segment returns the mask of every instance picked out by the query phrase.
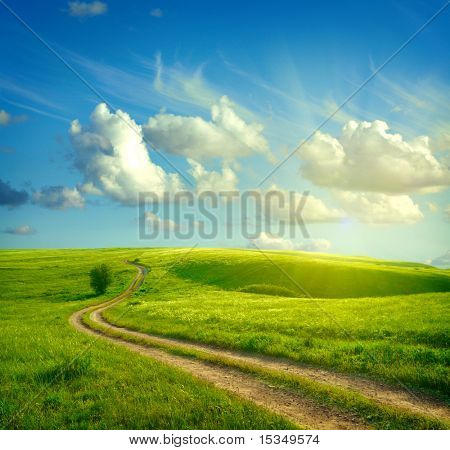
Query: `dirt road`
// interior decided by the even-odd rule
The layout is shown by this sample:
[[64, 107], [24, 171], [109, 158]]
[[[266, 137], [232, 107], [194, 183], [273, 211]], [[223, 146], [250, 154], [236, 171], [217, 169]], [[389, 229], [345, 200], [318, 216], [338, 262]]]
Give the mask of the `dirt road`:
[[[111, 324], [104, 319], [102, 312], [127, 298], [142, 285], [148, 270], [144, 266], [133, 264], [138, 268], [138, 273], [132, 283], [123, 293], [104, 303], [86, 308], [73, 314], [70, 319], [71, 324], [80, 331], [108, 340], [140, 354], [189, 372], [194, 376], [285, 417], [300, 426], [312, 429], [363, 429], [369, 426], [359, 418], [318, 404], [309, 399], [288, 390], [270, 385], [256, 377], [235, 368], [177, 355], [155, 347], [165, 345], [182, 350], [200, 351], [209, 355], [219, 357], [226, 361], [244, 363], [248, 366], [286, 373], [329, 385], [337, 386], [357, 392], [381, 404], [439, 419], [450, 420], [450, 413], [447, 407], [435, 401], [405, 390], [398, 389], [370, 380], [309, 367], [304, 367], [286, 360], [245, 354], [181, 340], [145, 334]], [[90, 320], [100, 326], [95, 329], [88, 326], [82, 319], [85, 314], [89, 314]], [[138, 337], [139, 343], [129, 341], [127, 337], [135, 341]], [[116, 331], [115, 336], [111, 336], [111, 331]]]

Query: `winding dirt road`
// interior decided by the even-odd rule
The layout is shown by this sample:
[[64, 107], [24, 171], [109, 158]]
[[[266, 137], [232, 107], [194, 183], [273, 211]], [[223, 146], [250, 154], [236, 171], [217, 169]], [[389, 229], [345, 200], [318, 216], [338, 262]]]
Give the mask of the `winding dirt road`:
[[[358, 417], [325, 407], [288, 390], [270, 385], [253, 376], [234, 368], [176, 355], [153, 346], [165, 345], [182, 350], [195, 350], [233, 362], [244, 363], [248, 366], [270, 370], [310, 379], [317, 382], [340, 387], [357, 392], [381, 404], [439, 419], [450, 420], [450, 412], [447, 407], [431, 399], [366, 379], [298, 365], [286, 360], [245, 354], [235, 351], [224, 350], [206, 345], [142, 333], [111, 324], [105, 320], [102, 313], [128, 297], [141, 286], [147, 273], [147, 268], [138, 264], [133, 264], [138, 270], [136, 277], [128, 288], [118, 296], [101, 304], [88, 307], [73, 314], [70, 318], [70, 323], [77, 329], [83, 332], [115, 343], [135, 352], [189, 372], [194, 376], [287, 418], [301, 427], [313, 429], [364, 429], [369, 427]], [[90, 328], [83, 320], [84, 314], [89, 314], [89, 319], [101, 329]], [[120, 332], [121, 337], [106, 334], [100, 330]], [[143, 344], [128, 341], [125, 336], [139, 339]]]

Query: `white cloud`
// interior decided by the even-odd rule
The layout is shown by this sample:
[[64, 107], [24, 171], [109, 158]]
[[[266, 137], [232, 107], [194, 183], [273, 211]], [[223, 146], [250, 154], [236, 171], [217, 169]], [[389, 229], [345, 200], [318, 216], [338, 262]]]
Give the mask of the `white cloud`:
[[6, 228], [3, 232], [7, 234], [20, 235], [28, 235], [35, 234], [35, 231], [31, 226], [27, 225], [23, 225], [15, 228], [10, 227]]
[[378, 73], [376, 79], [366, 88], [373, 94], [379, 97], [387, 106], [392, 108], [398, 105], [401, 109], [401, 118], [394, 115], [393, 120], [397, 120], [396, 127], [411, 135], [425, 129], [430, 136], [436, 138], [431, 148], [435, 149], [440, 140], [439, 135], [443, 132], [448, 132], [448, 118], [450, 114], [450, 97], [447, 81], [434, 76], [421, 77], [417, 79], [407, 79], [403, 77], [399, 79], [388, 79], [382, 73]]
[[[203, 75], [203, 65], [188, 68], [178, 61], [171, 65], [164, 65], [161, 53], [157, 51], [153, 59], [133, 54], [133, 60], [128, 61], [126, 70], [121, 67], [109, 65], [94, 59], [90, 59], [75, 53], [66, 51], [65, 53], [73, 63], [79, 66], [95, 80], [97, 85], [103, 92], [128, 104], [132, 104], [147, 109], [151, 108], [158, 110], [162, 107], [169, 108], [173, 113], [190, 115], [199, 110], [210, 112], [212, 105], [218, 102], [224, 92], [223, 88], [207, 81]], [[256, 114], [240, 104], [236, 104], [234, 110], [247, 121], [253, 121]], [[134, 67], [131, 72], [127, 67]]]
[[99, 1], [89, 2], [73, 1], [68, 3], [69, 11], [69, 15], [76, 17], [91, 17], [101, 15], [106, 13], [108, 9], [107, 4], [103, 2]]
[[220, 157], [226, 160], [232, 160], [240, 156], [248, 156], [255, 153], [263, 154], [270, 162], [274, 160], [267, 141], [263, 135], [263, 126], [258, 123], [247, 123], [235, 112], [234, 104], [224, 95], [218, 103], [211, 107], [211, 120], [207, 121], [200, 117], [174, 115], [162, 113], [151, 117], [143, 128], [146, 139], [152, 143], [156, 148], [200, 160], [207, 158]]
[[[41, 95], [36, 92], [32, 89], [23, 87], [24, 83], [17, 83], [16, 81], [12, 81], [6, 78], [0, 78], [0, 86], [1, 90], [9, 93], [14, 94], [14, 97], [18, 96], [29, 101], [33, 104], [38, 104], [53, 110], [57, 110], [61, 111], [65, 110], [64, 106], [58, 104], [50, 100], [49, 99], [49, 95]], [[10, 100], [5, 100], [9, 103], [13, 105], [21, 108], [25, 108], [27, 106], [17, 102]], [[25, 84], [31, 87], [32, 85], [31, 79]], [[22, 120], [26, 118], [23, 115], [18, 117]]]
[[341, 135], [337, 138], [325, 133], [317, 132], [310, 141], [304, 144], [298, 151], [303, 162], [301, 170], [302, 175], [318, 185], [348, 190], [357, 190], [398, 194], [402, 193], [435, 191], [450, 185], [450, 174], [445, 164], [434, 156], [430, 148], [428, 136], [420, 136], [410, 142], [403, 140], [402, 135], [390, 133], [388, 125], [384, 121], [364, 122], [349, 121], [343, 128]]
[[102, 196], [103, 192], [99, 189], [91, 182], [88, 182], [77, 186], [78, 190], [86, 194], [88, 194], [98, 196]]
[[234, 171], [225, 163], [224, 164], [221, 172], [206, 170], [204, 166], [192, 159], [188, 158], [188, 162], [191, 166], [189, 172], [195, 180], [197, 192], [210, 191], [218, 192], [229, 191], [234, 191], [237, 187], [238, 179]]
[[250, 241], [258, 248], [264, 249], [283, 250], [294, 250], [294, 245], [293, 241], [274, 235], [268, 233], [262, 232], [257, 238]]
[[300, 250], [304, 251], [317, 252], [327, 252], [331, 247], [331, 242], [325, 239], [308, 239], [310, 240], [306, 240], [299, 245], [297, 249]]
[[58, 210], [72, 208], [83, 208], [85, 204], [84, 200], [77, 188], [72, 188], [61, 186], [49, 186], [41, 189], [41, 190], [34, 192], [32, 198], [34, 203], [46, 208]]
[[151, 226], [153, 228], [151, 229], [162, 230], [174, 230], [178, 227], [177, 224], [173, 220], [169, 219], [162, 219], [158, 216], [155, 214], [151, 212], [145, 212], [144, 215], [145, 220], [146, 224]]
[[162, 90], [163, 88], [162, 76], [163, 68], [162, 57], [160, 52], [157, 52], [155, 56], [155, 68], [154, 66], [155, 73], [155, 77], [153, 83], [153, 88], [158, 92]]
[[[334, 191], [334, 196], [339, 202], [340, 208], [329, 207], [319, 198], [309, 194], [303, 199], [303, 194], [282, 190], [273, 185], [270, 190], [263, 192], [276, 194], [270, 197], [270, 217], [275, 220], [284, 220], [293, 224], [298, 223], [294, 212], [298, 209], [298, 214], [305, 224], [312, 223], [325, 223], [339, 222], [349, 217], [354, 217], [363, 223], [376, 224], [412, 224], [422, 219], [423, 215], [418, 206], [408, 195], [400, 195], [392, 196], [380, 193], [369, 193], [346, 191]], [[284, 206], [279, 206], [279, 195], [283, 196]]]
[[371, 193], [342, 191], [338, 191], [334, 193], [341, 205], [348, 214], [357, 218], [362, 222], [372, 224], [414, 224], [424, 217], [418, 206], [408, 195], [388, 195], [381, 193]]
[[151, 16], [157, 18], [161, 18], [163, 15], [163, 11], [159, 8], [155, 8], [151, 10], [150, 13]]
[[[64, 116], [59, 114], [55, 114], [33, 106], [24, 103], [8, 100], [8, 103], [19, 108], [36, 113], [40, 115], [65, 122], [71, 122], [68, 118]], [[11, 122], [18, 123], [16, 122], [21, 122], [27, 119], [27, 115], [21, 115], [15, 117]]]
[[101, 103], [96, 107], [91, 115], [91, 122], [88, 128], [84, 129], [77, 120], [73, 121], [70, 129], [70, 133], [75, 150], [75, 164], [84, 176], [84, 187], [89, 186], [90, 191], [102, 192], [115, 200], [128, 205], [136, 205], [138, 192], [152, 192], [159, 196], [166, 192], [173, 192], [182, 188], [178, 174], [168, 174], [159, 166], [152, 162], [143, 139], [141, 126], [137, 125], [127, 113], [119, 110], [115, 113], [111, 113], [105, 103]]
[[[222, 96], [221, 89], [213, 86], [204, 79], [203, 72], [203, 64], [191, 70], [187, 69], [178, 62], [172, 66], [164, 66], [161, 53], [157, 52], [154, 60], [149, 60], [145, 58], [140, 58], [140, 62], [148, 69], [154, 72], [155, 76], [153, 85], [154, 91], [151, 96], [151, 99], [160, 97], [159, 106], [163, 104], [179, 112], [185, 111], [187, 105], [189, 112], [192, 107], [199, 108], [210, 111], [212, 105], [216, 103]], [[243, 107], [238, 105], [236, 109], [241, 113], [251, 116], [252, 114]], [[148, 83], [145, 75], [144, 85], [147, 92], [148, 90]]]
[[295, 214], [296, 210], [304, 223], [317, 223], [338, 222], [346, 217], [346, 213], [341, 209], [327, 206], [321, 199], [312, 195], [305, 195], [295, 192], [291, 192], [279, 188], [273, 184], [270, 189], [263, 192], [266, 201], [270, 204], [270, 211], [265, 212], [274, 220], [283, 220], [293, 224], [298, 223]]
[[258, 248], [272, 250], [293, 250], [317, 252], [327, 252], [331, 247], [331, 243], [325, 239], [313, 239], [305, 240], [299, 243], [274, 235], [263, 232], [257, 238], [250, 241]]

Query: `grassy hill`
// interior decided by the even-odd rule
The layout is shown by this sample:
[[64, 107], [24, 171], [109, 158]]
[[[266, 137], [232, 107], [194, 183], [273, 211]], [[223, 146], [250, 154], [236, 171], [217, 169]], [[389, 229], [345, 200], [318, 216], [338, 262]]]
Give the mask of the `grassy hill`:
[[450, 271], [438, 269], [422, 264], [389, 261], [358, 257], [342, 257], [331, 255], [298, 252], [264, 251], [265, 255], [258, 251], [198, 249], [191, 252], [189, 257], [175, 267], [174, 271], [178, 277], [191, 279], [204, 284], [211, 284], [229, 290], [240, 290], [248, 292], [264, 293], [266, 288], [268, 293], [275, 296], [279, 288], [279, 295], [292, 296], [306, 297], [306, 292], [313, 297], [324, 298], [347, 298], [450, 291]]
[[[277, 416], [202, 382], [186, 373], [132, 353], [126, 350], [82, 334], [68, 324], [70, 314], [92, 304], [101, 302], [121, 292], [135, 276], [135, 269], [123, 263], [125, 259], [133, 259], [143, 251], [138, 249], [107, 249], [99, 250], [0, 250], [0, 342], [0, 429], [215, 429], [267, 429], [292, 428], [292, 424]], [[114, 282], [105, 295], [98, 297], [94, 296], [89, 285], [89, 270], [98, 263], [108, 263], [114, 271]]]
[[[54, 250], [0, 250], [0, 322], [2, 344], [0, 348], [0, 428], [190, 428], [224, 428], [277, 429], [291, 427], [290, 423], [245, 401], [216, 389], [174, 368], [131, 354], [123, 349], [80, 333], [69, 325], [68, 318], [73, 312], [112, 297], [127, 286], [136, 270], [123, 262], [137, 258], [150, 269], [144, 284], [134, 296], [104, 313], [108, 320], [132, 329], [284, 358], [336, 371], [360, 374], [448, 399], [449, 352], [449, 272], [418, 264], [292, 252], [267, 252], [268, 258], [256, 251], [209, 249], [160, 249]], [[88, 269], [101, 262], [112, 266], [114, 283], [104, 296], [94, 297], [89, 286]], [[315, 298], [304, 298], [299, 284], [307, 289]]]
[[[369, 375], [395, 385], [401, 383], [415, 389], [430, 392], [442, 398], [447, 398], [450, 356], [448, 316], [450, 301], [449, 272], [418, 264], [376, 260], [367, 258], [349, 258], [293, 252], [266, 252], [275, 265], [262, 254], [250, 250], [198, 249], [156, 249], [143, 252], [139, 260], [151, 268], [144, 285], [131, 301], [123, 303], [105, 312], [109, 321], [140, 331], [207, 343], [218, 346], [282, 357], [334, 370]], [[315, 298], [291, 298], [293, 294], [303, 295], [296, 282], [304, 286]]]

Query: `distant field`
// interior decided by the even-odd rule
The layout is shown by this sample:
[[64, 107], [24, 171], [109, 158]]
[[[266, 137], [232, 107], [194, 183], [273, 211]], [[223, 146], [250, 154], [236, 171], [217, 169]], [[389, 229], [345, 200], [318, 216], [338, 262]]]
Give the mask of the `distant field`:
[[423, 264], [378, 260], [372, 258], [354, 257], [340, 257], [332, 255], [298, 252], [264, 251], [265, 255], [258, 251], [245, 250], [197, 250], [192, 252], [184, 262], [176, 265], [174, 271], [179, 277], [217, 286], [223, 289], [232, 290], [242, 289], [249, 285], [262, 284], [287, 289], [302, 297], [306, 296], [305, 291], [313, 297], [324, 298], [343, 298], [383, 296], [429, 292], [450, 292], [450, 271], [439, 270]]
[[[89, 304], [105, 301], [124, 289], [135, 275], [135, 269], [123, 263], [126, 258], [132, 259], [141, 254], [142, 250], [112, 250], [42, 250], [0, 251], [0, 428], [33, 429], [95, 428], [100, 429], [122, 428], [129, 429], [242, 429], [278, 429], [293, 428], [289, 422], [251, 404], [212, 387], [181, 371], [139, 356], [114, 345], [99, 341], [93, 343], [93, 339], [73, 329], [68, 323], [69, 315]], [[93, 297], [89, 285], [88, 270], [100, 261], [110, 264], [114, 271], [114, 284], [103, 297]]]
[[[105, 312], [106, 319], [132, 329], [253, 352], [285, 357], [297, 361], [344, 372], [365, 374], [395, 384], [400, 382], [414, 389], [430, 393], [447, 400], [450, 351], [448, 321], [450, 298], [450, 272], [419, 264], [401, 263], [363, 258], [345, 258], [296, 252], [266, 252], [271, 261], [258, 252], [238, 250], [215, 250], [160, 249], [143, 251], [139, 260], [151, 269], [143, 287], [133, 298]], [[315, 298], [306, 298], [302, 288]]]

